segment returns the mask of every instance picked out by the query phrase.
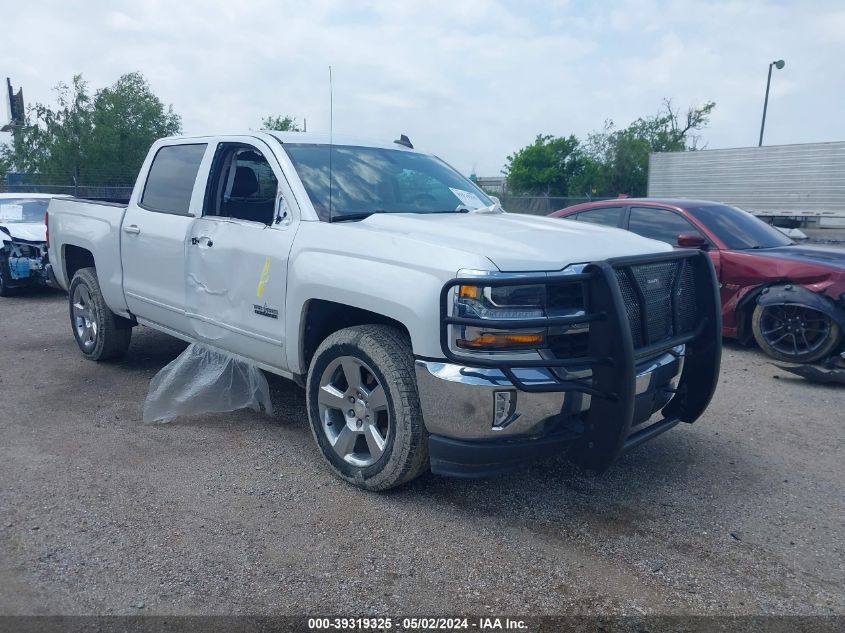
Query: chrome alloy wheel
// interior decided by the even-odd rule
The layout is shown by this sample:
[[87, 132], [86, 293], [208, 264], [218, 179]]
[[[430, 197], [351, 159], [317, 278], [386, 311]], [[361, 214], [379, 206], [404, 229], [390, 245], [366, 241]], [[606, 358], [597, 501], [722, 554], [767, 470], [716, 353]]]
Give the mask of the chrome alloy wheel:
[[80, 283], [74, 290], [72, 299], [73, 323], [78, 339], [86, 352], [93, 350], [97, 342], [98, 326], [95, 308], [91, 299], [90, 293], [86, 285]]
[[367, 467], [377, 462], [384, 452], [391, 429], [391, 422], [385, 389], [369, 366], [361, 360], [352, 356], [340, 356], [327, 365], [320, 379], [317, 402], [322, 430], [336, 454], [346, 462], [357, 467]]

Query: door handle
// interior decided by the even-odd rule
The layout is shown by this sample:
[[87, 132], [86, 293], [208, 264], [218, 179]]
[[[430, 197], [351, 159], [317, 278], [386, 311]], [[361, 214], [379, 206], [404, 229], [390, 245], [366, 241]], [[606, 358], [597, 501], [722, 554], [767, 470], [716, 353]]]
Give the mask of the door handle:
[[203, 242], [209, 248], [213, 246], [213, 242], [210, 238], [204, 237], [191, 237], [191, 245], [199, 245]]
[[124, 232], [128, 234], [138, 234], [141, 232], [139, 227], [137, 225], [133, 224], [132, 225], [128, 225], [123, 227]]

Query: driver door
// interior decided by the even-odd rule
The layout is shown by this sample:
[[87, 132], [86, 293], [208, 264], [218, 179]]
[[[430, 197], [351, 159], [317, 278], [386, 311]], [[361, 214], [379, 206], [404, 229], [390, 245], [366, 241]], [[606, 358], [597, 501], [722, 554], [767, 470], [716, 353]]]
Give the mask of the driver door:
[[195, 219], [190, 227], [187, 247], [187, 316], [196, 337], [221, 349], [257, 360], [272, 368], [285, 370], [284, 312], [288, 258], [297, 224], [292, 216], [294, 200], [272, 151], [262, 142], [246, 137], [217, 144], [212, 164], [202, 217]]
[[634, 207], [630, 209], [628, 220], [628, 230], [644, 237], [660, 240], [678, 249], [678, 237], [682, 234], [698, 235], [705, 240], [706, 251], [714, 265], [718, 278], [720, 278], [720, 252], [713, 242], [686, 218], [678, 212], [669, 209], [656, 207]]

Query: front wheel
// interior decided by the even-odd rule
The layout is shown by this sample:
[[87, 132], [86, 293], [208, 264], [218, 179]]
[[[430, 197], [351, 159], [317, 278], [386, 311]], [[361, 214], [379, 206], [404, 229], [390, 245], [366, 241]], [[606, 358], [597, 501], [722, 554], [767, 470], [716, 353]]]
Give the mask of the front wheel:
[[808, 307], [796, 305], [773, 305], [763, 306], [757, 305], [752, 316], [752, 330], [756, 342], [769, 356], [782, 361], [798, 363], [811, 363], [827, 357], [835, 351], [841, 339], [841, 329], [828, 315]]
[[408, 336], [392, 326], [366, 325], [347, 328], [330, 335], [317, 349], [311, 363], [306, 387], [307, 407], [313, 435], [327, 462], [341, 478], [359, 487], [370, 490], [388, 490], [416, 477], [428, 469], [428, 437], [422, 418], [414, 372], [414, 361]]
[[0, 252], [0, 297], [8, 297], [11, 293], [11, 289], [9, 285], [10, 280], [10, 276], [7, 256], [2, 252]]
[[103, 297], [94, 268], [84, 268], [76, 271], [69, 288], [69, 309], [72, 328], [75, 339], [83, 355], [90, 360], [99, 361], [114, 359], [123, 356], [128, 348], [131, 338], [131, 326], [108, 308]]

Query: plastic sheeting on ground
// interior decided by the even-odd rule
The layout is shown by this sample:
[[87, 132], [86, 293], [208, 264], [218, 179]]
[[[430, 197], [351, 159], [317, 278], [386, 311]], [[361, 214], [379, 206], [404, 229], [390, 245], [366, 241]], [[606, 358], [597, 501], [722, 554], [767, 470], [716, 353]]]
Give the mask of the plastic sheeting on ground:
[[143, 422], [168, 422], [179, 416], [232, 411], [248, 407], [256, 411], [264, 410], [272, 416], [272, 407], [267, 380], [259, 368], [247, 360], [210, 347], [194, 343], [190, 345], [173, 361], [163, 368], [152, 378], [144, 407]]

